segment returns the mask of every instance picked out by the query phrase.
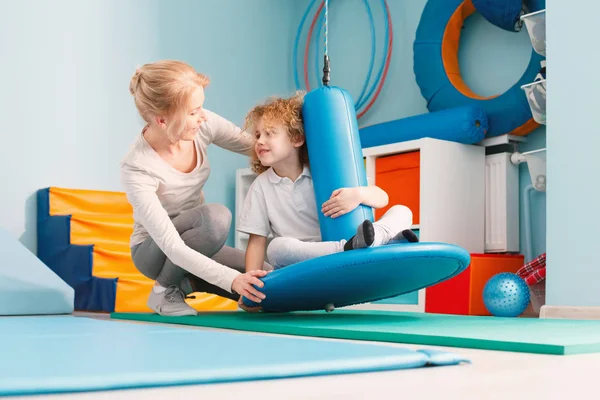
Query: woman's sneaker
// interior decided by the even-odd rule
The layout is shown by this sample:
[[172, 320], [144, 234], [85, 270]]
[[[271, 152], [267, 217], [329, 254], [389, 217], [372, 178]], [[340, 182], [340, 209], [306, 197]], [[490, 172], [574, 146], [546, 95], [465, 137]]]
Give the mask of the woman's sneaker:
[[148, 307], [162, 316], [193, 316], [197, 315], [197, 311], [188, 305], [185, 301], [186, 296], [179, 287], [175, 285], [171, 285], [163, 291], [159, 293], [152, 289], [147, 304]]

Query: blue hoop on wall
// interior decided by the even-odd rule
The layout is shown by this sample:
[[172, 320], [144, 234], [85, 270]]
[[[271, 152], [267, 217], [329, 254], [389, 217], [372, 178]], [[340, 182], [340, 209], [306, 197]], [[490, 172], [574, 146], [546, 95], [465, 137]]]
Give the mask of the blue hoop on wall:
[[[383, 54], [380, 66], [371, 87], [367, 90], [373, 72], [376, 48], [376, 38], [375, 27], [372, 12], [368, 0], [363, 0], [369, 19], [371, 38], [371, 55], [368, 72], [360, 94], [357, 99], [355, 104], [355, 108], [359, 119], [372, 105], [373, 101], [369, 102], [374, 94], [376, 98], [382, 84], [386, 74], [386, 64], [389, 65], [389, 59], [391, 56], [391, 50], [389, 47], [391, 32], [391, 26], [389, 22], [389, 13], [386, 0], [380, 0], [383, 10], [385, 29]], [[313, 19], [314, 28], [312, 25], [308, 33], [311, 44], [315, 43], [314, 60], [315, 75], [317, 79], [317, 85], [314, 87], [322, 87], [323, 85], [319, 79], [320, 73], [320, 60], [319, 53], [321, 36], [321, 32], [324, 22], [324, 13], [322, 3]], [[301, 90], [302, 88], [298, 71], [298, 49], [303, 28], [309, 13], [317, 0], [312, 0], [309, 4], [302, 17], [299, 25], [294, 43], [293, 54], [293, 73], [296, 90]], [[316, 28], [317, 32], [313, 42], [312, 35], [312, 29]], [[306, 89], [310, 89], [306, 81]]]

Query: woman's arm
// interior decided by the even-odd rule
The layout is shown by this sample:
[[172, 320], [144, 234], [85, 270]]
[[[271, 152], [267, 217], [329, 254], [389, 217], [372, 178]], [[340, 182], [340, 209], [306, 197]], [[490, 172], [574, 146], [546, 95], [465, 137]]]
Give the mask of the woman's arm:
[[252, 136], [228, 120], [213, 112], [205, 109], [204, 111], [207, 117], [208, 130], [214, 144], [225, 149], [241, 154], [250, 156], [254, 145], [254, 140]]
[[172, 262], [196, 276], [231, 293], [233, 281], [241, 274], [237, 271], [220, 264], [188, 247], [183, 241], [159, 200], [156, 192], [158, 184], [154, 178], [141, 169], [129, 164], [121, 164], [121, 178], [127, 197], [133, 208], [135, 220], [141, 224], [158, 246]]
[[252, 234], [250, 234], [245, 256], [245, 267], [247, 272], [254, 270], [261, 270], [265, 259], [265, 254], [266, 248], [267, 238], [263, 236]]

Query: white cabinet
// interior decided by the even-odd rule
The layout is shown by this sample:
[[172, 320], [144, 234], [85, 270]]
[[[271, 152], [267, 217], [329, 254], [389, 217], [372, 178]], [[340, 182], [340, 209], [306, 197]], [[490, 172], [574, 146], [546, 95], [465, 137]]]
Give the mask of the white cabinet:
[[[413, 210], [413, 219], [419, 222], [415, 227], [419, 232], [421, 242], [441, 242], [461, 246], [470, 253], [484, 253], [485, 201], [485, 147], [427, 138], [415, 140], [368, 148], [362, 151], [365, 157], [367, 177], [370, 184], [377, 184], [378, 168], [378, 159], [402, 154], [419, 152], [418, 179], [418, 188], [411, 187], [406, 190], [418, 190], [418, 217]], [[352, 307], [359, 309], [395, 310], [424, 312], [426, 288], [417, 292], [377, 302]], [[400, 179], [393, 184], [397, 185], [396, 192], [403, 190], [403, 181]]]
[[[419, 237], [422, 242], [443, 242], [461, 246], [471, 253], [482, 253], [484, 249], [484, 181], [485, 148], [474, 145], [465, 145], [454, 142], [425, 138], [417, 140], [363, 149], [363, 154], [366, 158], [366, 170], [369, 183], [377, 185], [377, 158], [416, 151], [420, 152], [419, 185]], [[399, 181], [397, 185], [401, 186], [403, 182]]]

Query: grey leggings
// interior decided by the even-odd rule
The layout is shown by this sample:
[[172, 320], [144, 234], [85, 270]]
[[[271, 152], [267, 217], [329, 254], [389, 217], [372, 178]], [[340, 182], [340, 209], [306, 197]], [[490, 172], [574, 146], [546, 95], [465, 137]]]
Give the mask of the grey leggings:
[[[245, 252], [225, 245], [230, 227], [232, 216], [228, 208], [219, 204], [204, 204], [184, 212], [171, 220], [186, 245], [217, 262], [239, 271], [245, 273]], [[163, 287], [174, 285], [180, 286], [183, 279], [187, 276], [194, 291], [210, 293], [238, 301], [239, 296], [207, 282], [191, 274], [187, 271], [171, 262], [157, 245], [152, 238], [148, 238], [143, 242], [132, 247], [131, 251], [133, 262], [137, 269], [148, 278], [156, 281]], [[265, 264], [264, 269], [273, 269], [269, 265]]]

